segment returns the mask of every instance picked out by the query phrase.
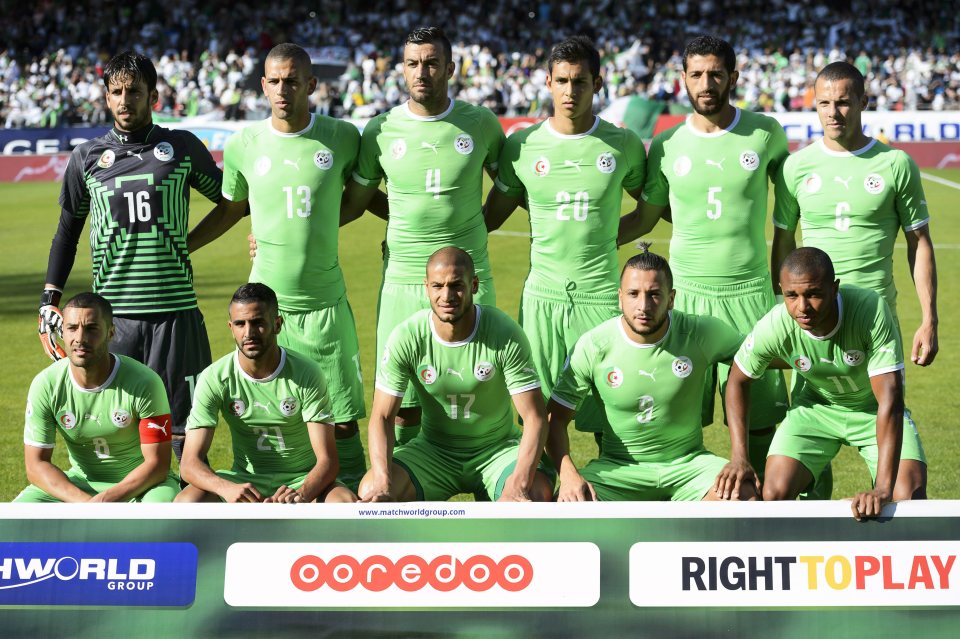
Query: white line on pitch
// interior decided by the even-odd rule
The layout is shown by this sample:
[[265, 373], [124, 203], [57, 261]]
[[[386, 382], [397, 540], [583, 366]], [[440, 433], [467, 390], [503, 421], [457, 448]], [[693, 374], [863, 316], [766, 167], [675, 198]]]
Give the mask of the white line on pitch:
[[921, 172], [920, 174], [922, 178], [927, 180], [947, 186], [954, 189], [960, 190], [960, 183], [955, 182], [927, 173]]

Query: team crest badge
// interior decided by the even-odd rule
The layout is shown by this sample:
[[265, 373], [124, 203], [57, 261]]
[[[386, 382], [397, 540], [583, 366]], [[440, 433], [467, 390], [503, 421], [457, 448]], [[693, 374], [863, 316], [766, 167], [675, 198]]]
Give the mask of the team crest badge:
[[155, 158], [162, 162], [168, 162], [174, 158], [174, 151], [172, 145], [167, 142], [161, 142], [155, 146], [153, 151]]
[[533, 172], [539, 177], [544, 177], [548, 175], [550, 171], [551, 166], [549, 160], [545, 157], [541, 155], [536, 161], [533, 166]]
[[680, 156], [673, 162], [673, 171], [676, 176], [682, 177], [688, 174], [692, 167], [692, 160], [687, 156]]
[[679, 378], [687, 378], [693, 371], [692, 361], [687, 356], [680, 356], [673, 361], [672, 366], [672, 370], [675, 376]]
[[477, 380], [482, 382], [487, 381], [492, 378], [495, 372], [495, 365], [489, 362], [483, 361], [477, 364], [474, 369], [474, 375]]
[[404, 139], [401, 138], [394, 141], [390, 148], [390, 153], [391, 157], [395, 160], [399, 160], [403, 158], [407, 151], [407, 145]]
[[333, 153], [328, 150], [318, 150], [314, 155], [313, 160], [316, 166], [320, 169], [326, 171], [333, 167]]
[[456, 151], [462, 155], [469, 155], [474, 150], [474, 142], [471, 136], [466, 133], [461, 133], [454, 139], [454, 147]]
[[816, 193], [822, 188], [822, 178], [816, 173], [810, 173], [804, 180], [803, 185], [807, 193], [812, 194]]
[[117, 408], [111, 412], [111, 420], [115, 427], [120, 428], [124, 428], [130, 425], [131, 416], [129, 412], [123, 409]]
[[245, 413], [246, 409], [246, 405], [244, 401], [240, 399], [235, 399], [229, 403], [229, 409], [232, 414], [236, 416], [241, 416]]
[[596, 167], [601, 173], [608, 174], [613, 173], [616, 168], [616, 160], [612, 153], [604, 152], [599, 155], [596, 161]]
[[65, 410], [59, 412], [57, 416], [58, 423], [65, 429], [68, 430], [72, 429], [76, 426], [77, 422], [75, 415], [69, 411]]
[[793, 359], [793, 366], [802, 372], [806, 372], [810, 370], [812, 366], [811, 360], [804, 356], [800, 356]]
[[867, 176], [864, 181], [864, 187], [867, 192], [874, 195], [881, 193], [884, 189], [885, 183], [883, 177], [875, 173]]
[[422, 383], [426, 385], [431, 385], [437, 380], [437, 372], [435, 368], [429, 365], [423, 365], [418, 368], [418, 376]]
[[865, 354], [861, 351], [855, 350], [844, 351], [842, 358], [845, 364], [852, 366], [857, 366], [863, 363], [865, 359]]
[[280, 402], [279, 407], [281, 414], [287, 417], [293, 416], [298, 410], [299, 404], [296, 398], [292, 397], [287, 397]]
[[760, 165], [760, 159], [758, 154], [750, 149], [741, 153], [739, 160], [740, 164], [746, 171], [756, 171]]
[[105, 150], [101, 155], [97, 162], [97, 166], [104, 169], [111, 167], [115, 161], [115, 153], [111, 150]]
[[606, 373], [605, 378], [607, 385], [611, 388], [617, 388], [621, 386], [623, 382], [623, 374], [621, 369], [616, 367], [609, 369]]
[[257, 175], [262, 176], [266, 175], [269, 171], [271, 167], [272, 163], [269, 157], [265, 156], [261, 156], [255, 161], [254, 166], [254, 170]]

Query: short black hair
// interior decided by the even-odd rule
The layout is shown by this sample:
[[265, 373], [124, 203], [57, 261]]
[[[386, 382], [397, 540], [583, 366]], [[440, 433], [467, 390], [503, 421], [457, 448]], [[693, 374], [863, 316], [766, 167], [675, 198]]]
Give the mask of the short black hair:
[[728, 73], [732, 73], [736, 68], [736, 55], [732, 46], [725, 40], [709, 35], [704, 34], [696, 37], [687, 44], [684, 50], [682, 62], [683, 70], [686, 71], [688, 58], [695, 56], [702, 56], [713, 55], [723, 60], [724, 67]]
[[101, 316], [106, 319], [108, 324], [113, 324], [113, 315], [112, 306], [109, 301], [100, 295], [92, 292], [81, 292], [69, 299], [63, 307], [63, 311], [68, 308], [97, 309]]
[[103, 69], [103, 84], [109, 89], [111, 82], [129, 76], [135, 84], [142, 79], [150, 92], [155, 91], [158, 77], [155, 67], [149, 57], [130, 51], [125, 51], [112, 57]]
[[441, 28], [434, 26], [416, 28], [405, 37], [404, 46], [411, 44], [423, 45], [424, 44], [439, 44], [444, 54], [446, 63], [452, 62], [452, 47], [450, 41]]
[[666, 277], [668, 288], [673, 289], [673, 278], [671, 269], [667, 260], [660, 255], [649, 251], [650, 243], [640, 243], [642, 252], [635, 255], [628, 259], [621, 272], [621, 281], [627, 269], [635, 269], [645, 271], [650, 271], [663, 272]]
[[548, 70], [552, 75], [554, 64], [561, 62], [573, 63], [585, 60], [594, 79], [600, 77], [600, 57], [599, 52], [591, 39], [582, 35], [575, 35], [567, 38], [554, 46], [551, 50], [548, 60]]
[[312, 62], [310, 56], [305, 49], [296, 44], [287, 42], [279, 44], [273, 47], [269, 52], [264, 62], [272, 59], [289, 60], [293, 60], [298, 68], [304, 69], [312, 76]]
[[247, 283], [240, 286], [234, 294], [229, 305], [238, 304], [261, 303], [266, 305], [269, 311], [275, 316], [279, 315], [278, 304], [276, 293], [267, 285], [260, 283]]
[[865, 95], [865, 81], [863, 76], [857, 68], [851, 64], [845, 61], [836, 61], [825, 66], [816, 76], [816, 81], [823, 80], [827, 81], [848, 80], [852, 83], [852, 87], [857, 96], [861, 98]]
[[828, 283], [834, 282], [836, 278], [834, 266], [828, 254], [816, 247], [801, 247], [791, 252], [784, 260], [781, 267], [781, 272], [786, 271], [794, 275], [820, 276]]

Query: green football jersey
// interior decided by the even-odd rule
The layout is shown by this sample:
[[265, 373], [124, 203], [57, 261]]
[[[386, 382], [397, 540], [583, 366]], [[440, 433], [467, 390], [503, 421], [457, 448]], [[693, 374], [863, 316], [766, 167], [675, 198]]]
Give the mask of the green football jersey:
[[354, 170], [359, 149], [360, 134], [352, 123], [312, 114], [310, 123], [304, 130], [294, 133], [282, 133], [273, 128], [269, 119], [249, 126], [228, 139], [224, 152], [223, 196], [233, 201], [249, 200], [253, 233], [257, 241], [257, 251], [249, 281], [265, 283], [276, 291], [281, 309], [303, 311], [333, 306], [345, 295], [345, 285], [338, 258], [338, 237], [341, 199], [345, 182]]
[[466, 250], [474, 260], [478, 277], [482, 280], [491, 278], [487, 247], [487, 233], [482, 214], [483, 168], [495, 170], [505, 137], [498, 119], [489, 109], [451, 100], [448, 110], [438, 116], [424, 117], [413, 114], [405, 103], [373, 119], [364, 127], [358, 164], [353, 178], [363, 185], [376, 185], [386, 176], [390, 215], [387, 230], [387, 261], [383, 281], [401, 284], [422, 283], [426, 261], [439, 248], [452, 245]]
[[617, 127], [597, 117], [592, 128], [583, 134], [567, 135], [556, 132], [548, 120], [517, 132], [508, 138], [500, 157], [498, 175], [494, 184], [501, 192], [514, 197], [525, 196], [531, 227], [530, 278], [567, 290], [571, 282], [579, 293], [615, 295], [618, 287], [617, 237], [623, 190], [633, 190], [644, 186], [646, 155], [642, 141], [633, 131]]
[[873, 140], [857, 152], [837, 152], [826, 148], [822, 139], [792, 155], [785, 163], [783, 174], [783, 195], [778, 194], [773, 224], [788, 230], [796, 229], [798, 222], [802, 230], [803, 245], [817, 247], [828, 253], [842, 282], [877, 291], [895, 310], [896, 292], [893, 276], [893, 249], [900, 229], [911, 231], [929, 223], [929, 214], [917, 164], [905, 153]]
[[63, 359], [41, 371], [34, 379], [29, 390], [25, 417], [24, 444], [41, 448], [54, 448], [56, 431], [64, 438], [72, 468], [90, 481], [115, 483], [124, 479], [130, 472], [143, 463], [139, 425], [141, 419], [171, 414], [166, 392], [159, 376], [146, 366], [126, 356], [113, 355], [114, 366], [107, 380], [97, 389], [84, 389], [77, 385], [70, 371], [68, 359]]
[[876, 292], [852, 286], [841, 286], [838, 298], [840, 312], [837, 327], [829, 334], [822, 337], [815, 336], [800, 327], [789, 314], [784, 304], [777, 305], [757, 323], [736, 354], [735, 361], [744, 373], [753, 378], [759, 377], [774, 358], [779, 358], [788, 363], [805, 381], [802, 392], [805, 399], [860, 411], [877, 411], [877, 403], [871, 387], [870, 377], [904, 369], [901, 341], [891, 309]]
[[515, 431], [510, 396], [539, 388], [540, 384], [527, 339], [519, 325], [496, 307], [476, 305], [476, 320], [474, 332], [462, 342], [444, 342], [436, 334], [430, 309], [420, 311], [396, 327], [390, 335], [378, 367], [376, 388], [399, 398], [403, 396], [408, 382], [412, 382], [422, 408], [422, 434], [437, 446], [458, 451], [469, 451], [482, 448], [511, 436]]
[[579, 338], [554, 390], [552, 399], [573, 410], [589, 394], [595, 391], [603, 403], [608, 423], [603, 432], [602, 457], [625, 461], [650, 462], [667, 462], [703, 448], [700, 399], [703, 395], [707, 373], [715, 363], [732, 359], [743, 337], [725, 322], [712, 317], [689, 315], [675, 310], [670, 313], [669, 328], [661, 340], [653, 344], [637, 344], [628, 337], [621, 316], [606, 321]]
[[318, 364], [305, 356], [281, 348], [281, 361], [276, 371], [269, 378], [257, 379], [248, 376], [240, 367], [237, 350], [221, 358], [202, 372], [197, 381], [193, 407], [187, 422], [187, 429], [215, 428], [221, 414], [230, 429], [234, 459], [232, 470], [255, 474], [291, 474], [307, 472], [316, 465], [316, 458], [306, 426], [307, 422], [329, 423], [331, 419], [330, 401], [325, 380]]
[[788, 152], [786, 136], [780, 124], [770, 117], [738, 109], [733, 121], [725, 130], [709, 134], [695, 130], [689, 120], [656, 136], [651, 144], [643, 199], [657, 206], [671, 206], [673, 225], [670, 253], [670, 263], [675, 276], [712, 285], [733, 284], [748, 279], [763, 277], [769, 273], [768, 252], [765, 235], [769, 180], [777, 181]]

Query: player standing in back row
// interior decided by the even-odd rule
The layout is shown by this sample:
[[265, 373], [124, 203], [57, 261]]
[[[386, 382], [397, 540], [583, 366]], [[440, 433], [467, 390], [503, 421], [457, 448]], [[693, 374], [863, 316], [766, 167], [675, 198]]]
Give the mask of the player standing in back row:
[[93, 290], [108, 300], [113, 307], [115, 332], [109, 351], [142, 361], [159, 374], [167, 390], [173, 418], [173, 448], [179, 459], [196, 376], [211, 362], [209, 342], [193, 288], [193, 272], [187, 245], [190, 186], [215, 203], [220, 201], [222, 175], [206, 147], [190, 132], [163, 128], [152, 124], [152, 108], [158, 99], [156, 70], [148, 57], [126, 51], [110, 59], [103, 72], [107, 106], [115, 121], [109, 132], [74, 149], [65, 174], [60, 199], [62, 214], [50, 251], [46, 281], [40, 304], [40, 334], [47, 352], [54, 359], [64, 356], [54, 337], [62, 331], [62, 317], [57, 306], [75, 260], [77, 244], [87, 216], [91, 217], [90, 241], [93, 261]]
[[228, 140], [224, 153], [224, 204], [189, 233], [192, 251], [221, 235], [243, 216], [248, 206], [258, 247], [249, 281], [267, 283], [276, 293], [285, 325], [276, 338], [281, 346], [304, 355], [320, 364], [329, 389], [340, 467], [339, 479], [355, 491], [366, 469], [357, 421], [365, 415], [358, 342], [353, 313], [347, 298], [344, 278], [338, 259], [338, 233], [343, 186], [355, 168], [360, 136], [354, 124], [310, 112], [309, 98], [317, 85], [306, 50], [289, 42], [272, 48], [265, 61], [262, 88], [271, 105], [271, 118], [246, 127]]
[[[777, 120], [731, 106], [729, 98], [738, 78], [735, 53], [729, 43], [711, 36], [698, 36], [686, 46], [683, 57], [683, 78], [694, 112], [685, 122], [655, 137], [650, 148], [643, 207], [622, 219], [619, 242], [623, 244], [647, 230], [668, 208], [674, 224], [669, 256], [676, 289], [675, 308], [686, 313], [719, 317], [744, 334], [776, 303], [768, 265], [765, 235], [769, 179], [777, 178], [788, 153], [786, 135]], [[786, 389], [781, 371], [771, 371], [755, 384], [751, 406], [749, 453], [754, 468], [761, 469], [776, 425], [783, 417], [787, 407]], [[708, 384], [704, 401], [703, 423], [712, 422], [714, 385]], [[729, 365], [717, 365], [721, 393], [725, 388]]]
[[[483, 177], [484, 168], [494, 178], [505, 135], [497, 118], [489, 109], [450, 99], [447, 86], [455, 70], [450, 42], [439, 27], [414, 29], [407, 37], [403, 51], [403, 75], [411, 99], [372, 120], [364, 127], [357, 169], [344, 194], [344, 215], [347, 220], [360, 215], [377, 192], [380, 181], [386, 176], [389, 207], [383, 282], [378, 305], [377, 352], [381, 352], [393, 327], [429, 304], [422, 293], [423, 272], [429, 257], [440, 248], [451, 245], [464, 249], [472, 257], [479, 280], [478, 303], [494, 306], [495, 296], [487, 248], [487, 232], [482, 215]], [[397, 420], [397, 440], [404, 443], [416, 434], [420, 421], [420, 410], [412, 387], [408, 387]]]
[[[500, 157], [499, 172], [484, 209], [488, 231], [496, 230], [519, 205], [529, 210], [531, 230], [531, 268], [523, 289], [519, 320], [529, 339], [545, 395], [549, 397], [568, 356], [580, 335], [618, 314], [617, 237], [623, 190], [638, 200], [644, 183], [646, 154], [642, 141], [634, 132], [603, 121], [592, 113], [593, 97], [602, 87], [599, 52], [588, 38], [576, 35], [556, 45], [549, 55], [547, 85], [553, 97], [554, 115], [545, 121], [511, 135]], [[606, 420], [604, 411], [592, 393], [577, 410], [576, 429], [596, 433], [598, 441]]]

